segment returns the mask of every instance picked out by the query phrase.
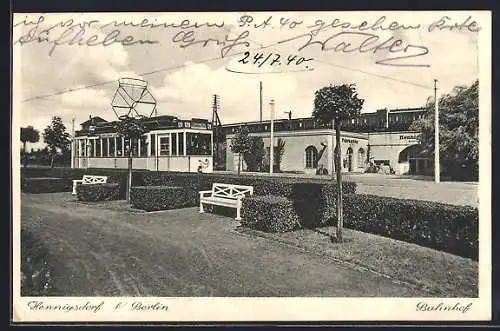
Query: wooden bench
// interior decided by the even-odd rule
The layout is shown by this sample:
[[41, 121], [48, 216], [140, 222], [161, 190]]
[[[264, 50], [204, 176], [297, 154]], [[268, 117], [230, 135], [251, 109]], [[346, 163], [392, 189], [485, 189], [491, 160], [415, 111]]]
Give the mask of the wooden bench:
[[106, 176], [85, 175], [84, 175], [82, 179], [80, 180], [73, 180], [73, 189], [72, 194], [74, 195], [78, 194], [77, 193], [76, 189], [79, 184], [87, 185], [90, 184], [97, 184], [106, 183], [107, 181], [107, 176]]
[[253, 186], [234, 185], [230, 184], [214, 183], [212, 187], [212, 190], [202, 191], [199, 192], [200, 196], [200, 213], [204, 213], [203, 204], [207, 204], [223, 206], [227, 207], [236, 208], [237, 214], [235, 220], [241, 220], [240, 212], [242, 204], [242, 199], [247, 195], [253, 195]]

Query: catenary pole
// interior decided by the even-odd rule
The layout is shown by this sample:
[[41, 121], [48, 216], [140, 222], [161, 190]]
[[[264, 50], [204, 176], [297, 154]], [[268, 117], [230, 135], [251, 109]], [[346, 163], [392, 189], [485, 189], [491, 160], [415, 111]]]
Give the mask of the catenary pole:
[[435, 183], [439, 183], [440, 181], [440, 153], [439, 155], [440, 150], [439, 145], [440, 147], [439, 136], [439, 103], [437, 89], [437, 79], [434, 79], [434, 85], [435, 115], [435, 140], [434, 161], [434, 165]]

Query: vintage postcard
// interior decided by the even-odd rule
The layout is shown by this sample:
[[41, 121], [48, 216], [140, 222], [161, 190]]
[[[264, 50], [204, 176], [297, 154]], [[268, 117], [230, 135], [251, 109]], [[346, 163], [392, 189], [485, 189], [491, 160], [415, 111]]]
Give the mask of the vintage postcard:
[[170, 322], [315, 321], [476, 321], [491, 319], [491, 11], [231, 12], [71, 13], [18, 13], [13, 16], [13, 137], [13, 322], [63, 322], [156, 321]]

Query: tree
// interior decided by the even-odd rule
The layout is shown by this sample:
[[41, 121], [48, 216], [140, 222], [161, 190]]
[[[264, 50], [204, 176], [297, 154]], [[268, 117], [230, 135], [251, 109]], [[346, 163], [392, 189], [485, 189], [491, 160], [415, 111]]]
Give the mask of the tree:
[[51, 169], [54, 165], [54, 158], [65, 149], [67, 149], [69, 144], [70, 144], [69, 133], [66, 132], [66, 128], [62, 121], [61, 117], [55, 115], [52, 119], [51, 124], [45, 128], [43, 134], [44, 142], [47, 144], [51, 159], [50, 166], [51, 164]]
[[238, 128], [235, 135], [231, 140], [230, 148], [233, 153], [237, 153], [238, 155], [238, 175], [240, 175], [241, 161], [241, 156], [242, 154], [247, 152], [250, 148], [249, 132], [248, 127], [244, 126], [239, 128]]
[[148, 131], [145, 125], [139, 120], [143, 117], [138, 118], [130, 117], [125, 115], [125, 116], [120, 117], [120, 121], [116, 124], [115, 128], [120, 135], [123, 136], [128, 145], [127, 153], [128, 159], [128, 178], [127, 183], [126, 198], [127, 202], [130, 202], [130, 195], [132, 183], [132, 140], [138, 140]]
[[283, 139], [279, 138], [277, 144], [277, 169], [278, 173], [281, 169], [280, 168], [282, 160], [285, 150], [285, 142]]
[[340, 85], [323, 87], [315, 92], [313, 116], [317, 121], [323, 124], [332, 124], [332, 129], [335, 129], [335, 138], [336, 144], [334, 153], [336, 177], [337, 177], [337, 217], [338, 221], [337, 228], [337, 241], [343, 242], [343, 218], [342, 195], [341, 160], [341, 140], [340, 135], [341, 125], [341, 121], [351, 119], [357, 118], [360, 114], [364, 100], [359, 98], [354, 84], [344, 84]]
[[249, 171], [260, 171], [262, 167], [262, 163], [264, 159], [265, 153], [264, 142], [261, 137], [257, 137], [251, 136], [253, 137], [248, 137], [249, 147], [248, 151], [244, 152], [243, 156], [246, 163]]
[[21, 127], [20, 138], [21, 141], [23, 145], [22, 154], [24, 158], [24, 166], [26, 167], [28, 160], [26, 149], [26, 144], [27, 142], [34, 143], [38, 142], [40, 138], [39, 131], [33, 128], [33, 126], [29, 126], [27, 127]]
[[[463, 169], [468, 167], [470, 171], [467, 177], [476, 177], [478, 168], [479, 156], [479, 99], [478, 88], [479, 82], [477, 79], [471, 86], [456, 86], [451, 93], [442, 95], [439, 101], [440, 149], [440, 162], [450, 171], [453, 176], [455, 171], [458, 171], [457, 175], [466, 176]], [[419, 141], [422, 153], [429, 155], [433, 155], [434, 151], [434, 120], [435, 116], [434, 107], [434, 100], [430, 98], [426, 106], [426, 114], [420, 119], [415, 121], [410, 127], [411, 130], [420, 131]]]
[[32, 127], [34, 126], [29, 126], [27, 127], [21, 127], [21, 133], [20, 137], [21, 141], [23, 144], [23, 152], [26, 152], [26, 144], [27, 142], [34, 143], [38, 142], [40, 138], [39, 133], [40, 132]]

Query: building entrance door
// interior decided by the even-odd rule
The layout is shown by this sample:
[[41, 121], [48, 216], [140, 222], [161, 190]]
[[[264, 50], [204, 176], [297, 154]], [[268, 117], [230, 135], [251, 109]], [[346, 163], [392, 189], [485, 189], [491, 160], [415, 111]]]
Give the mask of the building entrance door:
[[410, 159], [409, 162], [409, 174], [415, 174], [416, 172], [416, 160], [414, 159]]
[[353, 151], [351, 147], [350, 146], [347, 150], [347, 163], [348, 171], [351, 172], [352, 172], [353, 168]]

